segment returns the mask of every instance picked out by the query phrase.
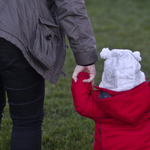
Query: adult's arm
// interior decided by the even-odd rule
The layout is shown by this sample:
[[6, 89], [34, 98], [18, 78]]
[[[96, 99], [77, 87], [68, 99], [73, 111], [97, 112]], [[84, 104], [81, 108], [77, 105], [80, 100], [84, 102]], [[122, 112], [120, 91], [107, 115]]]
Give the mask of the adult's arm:
[[64, 30], [67, 35], [68, 39], [70, 43], [71, 48], [73, 51], [77, 65], [84, 66], [91, 64], [93, 64], [98, 60], [96, 48], [96, 43], [93, 31], [90, 20], [87, 14], [87, 11], [85, 5], [84, 0], [55, 0], [55, 2], [58, 8], [58, 12], [59, 20]]

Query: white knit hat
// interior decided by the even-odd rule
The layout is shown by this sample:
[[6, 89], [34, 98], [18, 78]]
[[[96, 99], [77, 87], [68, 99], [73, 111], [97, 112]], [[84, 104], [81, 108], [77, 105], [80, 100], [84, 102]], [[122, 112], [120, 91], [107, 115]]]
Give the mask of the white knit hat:
[[131, 89], [136, 86], [140, 84], [145, 81], [145, 74], [140, 70], [141, 68], [139, 61], [141, 61], [140, 52], [136, 51], [137, 52], [132, 52], [131, 50], [123, 49], [114, 49], [110, 51], [108, 48], [103, 48], [101, 52], [100, 51], [100, 56], [102, 59], [106, 59], [104, 63], [104, 71], [102, 75], [102, 80], [99, 86], [100, 87], [105, 88], [116, 91], [123, 91]]

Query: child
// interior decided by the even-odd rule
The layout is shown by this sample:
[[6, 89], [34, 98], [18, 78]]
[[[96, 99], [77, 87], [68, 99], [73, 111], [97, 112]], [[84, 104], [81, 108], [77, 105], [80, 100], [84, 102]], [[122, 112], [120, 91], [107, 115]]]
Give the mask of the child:
[[89, 118], [95, 120], [95, 133], [94, 150], [150, 150], [150, 82], [146, 82], [144, 73], [141, 70], [140, 72], [141, 66], [139, 62], [141, 59], [139, 52], [132, 52], [128, 50], [115, 49], [111, 51], [107, 48], [104, 48], [100, 54], [101, 58], [106, 59], [104, 65], [104, 71], [102, 76], [102, 80], [99, 87], [95, 86], [96, 90], [92, 88], [90, 83], [81, 82], [85, 79], [89, 77], [88, 73], [82, 72], [78, 75], [78, 79], [76, 83], [72, 79], [72, 87], [71, 85], [72, 94], [76, 111], [81, 115]]

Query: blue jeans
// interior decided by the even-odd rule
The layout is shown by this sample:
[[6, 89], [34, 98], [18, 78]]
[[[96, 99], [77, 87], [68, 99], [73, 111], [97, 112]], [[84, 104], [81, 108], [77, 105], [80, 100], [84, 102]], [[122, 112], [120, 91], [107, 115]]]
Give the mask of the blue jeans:
[[42, 132], [41, 128], [44, 116], [44, 112], [43, 107], [45, 91], [45, 82], [42, 76], [37, 73], [29, 64], [23, 56], [22, 52], [15, 46], [9, 42], [1, 38], [0, 39], [0, 122], [1, 124], [3, 110], [6, 104], [6, 98], [5, 93], [7, 93], [10, 113], [12, 120], [13, 124], [11, 136], [11, 150], [41, 150], [41, 132]]

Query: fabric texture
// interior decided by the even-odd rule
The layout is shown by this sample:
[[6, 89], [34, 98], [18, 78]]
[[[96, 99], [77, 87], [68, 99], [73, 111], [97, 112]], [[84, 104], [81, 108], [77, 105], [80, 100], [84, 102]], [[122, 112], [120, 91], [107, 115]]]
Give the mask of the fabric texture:
[[66, 50], [65, 33], [66, 33], [68, 38], [75, 57], [76, 63], [80, 65], [94, 64], [98, 60], [96, 48], [96, 44], [92, 28], [89, 17], [87, 15], [86, 8], [83, 0], [70, 0], [72, 1], [64, 0], [59, 0], [55, 1], [47, 0], [29, 0], [31, 1], [23, 0], [15, 0], [11, 1], [5, 0], [0, 0], [0, 21], [1, 19], [0, 28], [0, 37], [2, 37], [9, 41], [18, 47], [22, 52], [24, 56], [33, 68], [47, 80], [52, 83], [56, 84], [61, 73], [64, 63], [66, 54]]
[[[124, 91], [114, 91], [96, 86], [95, 85], [96, 90], [92, 88], [90, 83], [83, 83], [83, 79], [89, 78], [88, 74], [84, 72], [79, 74], [77, 82], [72, 81], [71, 89], [74, 103], [76, 111], [82, 116], [87, 117], [95, 121], [95, 135], [94, 147], [93, 145], [94, 150], [149, 150], [150, 148], [150, 91], [150, 82], [144, 82], [130, 90]], [[112, 97], [100, 99], [98, 98], [100, 91], [104, 91], [111, 95]]]
[[103, 59], [105, 59], [104, 66], [104, 70], [102, 76], [102, 80], [100, 83], [99, 87], [104, 88], [105, 88], [116, 91], [123, 91], [131, 89], [145, 81], [145, 76], [144, 72], [141, 71], [141, 66], [139, 62], [140, 60], [141, 62], [140, 52], [136, 51], [137, 52], [132, 52], [131, 50], [123, 49], [114, 49], [110, 51], [108, 48], [103, 48], [101, 52], [100, 53], [100, 57]]

